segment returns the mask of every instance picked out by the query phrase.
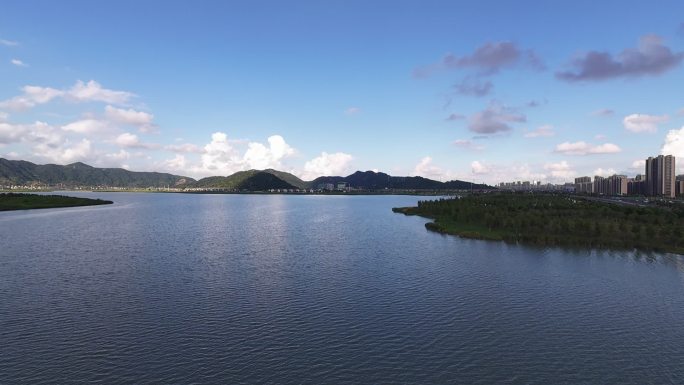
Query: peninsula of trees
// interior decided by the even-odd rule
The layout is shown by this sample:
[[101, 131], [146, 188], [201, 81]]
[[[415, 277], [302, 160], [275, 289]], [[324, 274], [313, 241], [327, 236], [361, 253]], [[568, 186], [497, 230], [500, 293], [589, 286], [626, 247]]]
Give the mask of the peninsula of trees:
[[17, 193], [0, 193], [0, 211], [32, 209], [55, 208], [86, 206], [109, 204], [114, 203], [111, 201], [96, 199], [81, 198], [55, 195], [44, 195]]
[[393, 208], [395, 212], [432, 218], [434, 222], [426, 223], [426, 228], [433, 231], [470, 238], [549, 246], [575, 246], [597, 248], [649, 250], [684, 254], [684, 207], [679, 204], [662, 207], [654, 206], [644, 207], [592, 201], [577, 196], [544, 194], [514, 194], [495, 193], [469, 196], [458, 199], [445, 199], [419, 202], [417, 207]]

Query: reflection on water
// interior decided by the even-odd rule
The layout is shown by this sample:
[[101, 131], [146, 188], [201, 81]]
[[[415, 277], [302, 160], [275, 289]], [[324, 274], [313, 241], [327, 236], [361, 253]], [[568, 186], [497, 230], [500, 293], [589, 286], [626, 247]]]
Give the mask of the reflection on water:
[[393, 214], [390, 207], [411, 205], [423, 198], [400, 196], [185, 195], [177, 194], [82, 193], [72, 194], [114, 200], [111, 206], [0, 213], [0, 378], [6, 383], [68, 383], [72, 382], [141, 383], [431, 383], [684, 383], [684, 328], [676, 327], [684, 322], [684, 262], [681, 256], [650, 253], [540, 248], [463, 239], [426, 232], [422, 218]]

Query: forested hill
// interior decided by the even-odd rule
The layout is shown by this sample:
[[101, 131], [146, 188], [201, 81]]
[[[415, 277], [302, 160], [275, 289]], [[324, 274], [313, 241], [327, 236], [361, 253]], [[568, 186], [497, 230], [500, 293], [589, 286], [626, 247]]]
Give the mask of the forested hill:
[[96, 168], [79, 162], [66, 165], [57, 165], [53, 164], [39, 165], [27, 161], [0, 159], [0, 184], [23, 185], [35, 183], [50, 185], [79, 186], [102, 186], [135, 188], [156, 187], [182, 187], [194, 181], [192, 178], [165, 173], [151, 172], [135, 172], [117, 168]]
[[273, 189], [295, 189], [302, 188], [289, 183], [285, 181], [272, 172], [275, 170], [262, 171], [256, 170], [250, 170], [248, 171], [240, 171], [229, 176], [214, 176], [201, 179], [188, 186], [194, 188], [212, 188], [243, 191], [265, 191]]
[[487, 185], [455, 180], [447, 182], [442, 182], [418, 176], [409, 176], [403, 177], [395, 176], [391, 176], [385, 173], [370, 171], [358, 171], [346, 177], [332, 176], [326, 176], [317, 178], [310, 183], [314, 188], [320, 184], [346, 182], [352, 187], [356, 188], [373, 190], [388, 189], [413, 190], [456, 190], [475, 189], [479, 190], [486, 189], [492, 189], [492, 187]]

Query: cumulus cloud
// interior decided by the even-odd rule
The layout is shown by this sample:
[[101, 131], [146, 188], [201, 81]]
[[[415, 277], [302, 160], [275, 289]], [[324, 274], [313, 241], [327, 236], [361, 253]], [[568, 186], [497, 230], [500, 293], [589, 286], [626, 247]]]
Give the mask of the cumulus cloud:
[[640, 159], [634, 161], [631, 166], [632, 169], [644, 171], [645, 169], [645, 163], [646, 163], [644, 159]]
[[204, 148], [204, 153], [202, 156], [202, 164], [201, 168], [204, 173], [217, 175], [222, 174], [228, 175], [238, 171], [242, 170], [241, 158], [238, 152], [229, 141], [227, 135], [221, 132], [216, 132], [211, 135], [212, 140]]
[[28, 67], [28, 65], [21, 60], [17, 59], [12, 59], [10, 60], [11, 64], [12, 64], [18, 67]]
[[110, 120], [117, 123], [136, 126], [143, 132], [149, 132], [153, 130], [154, 126], [152, 122], [154, 116], [149, 113], [132, 109], [122, 109], [107, 105], [105, 108], [105, 116]]
[[424, 156], [414, 168], [414, 170], [409, 174], [412, 176], [419, 176], [435, 180], [439, 180], [444, 181], [450, 179], [451, 173], [438, 166], [433, 163], [433, 159], [429, 156]]
[[499, 72], [501, 69], [521, 64], [537, 69], [543, 69], [544, 65], [534, 51], [520, 49], [517, 44], [509, 41], [502, 41], [498, 42], [489, 42], [479, 47], [471, 55], [457, 56], [449, 53], [438, 62], [430, 65], [417, 68], [414, 71], [414, 77], [426, 77], [437, 71], [452, 69], [465, 69], [469, 68], [474, 69], [481, 75], [490, 75]]
[[593, 175], [597, 176], [608, 177], [614, 175], [617, 173], [615, 169], [611, 168], [604, 169], [602, 168], [598, 168], [593, 171]]
[[321, 155], [306, 162], [304, 166], [304, 170], [301, 174], [302, 179], [311, 180], [320, 176], [343, 175], [348, 174], [353, 160], [353, 156], [349, 154], [341, 152], [332, 153], [322, 152]]
[[175, 154], [174, 158], [163, 161], [161, 165], [161, 169], [167, 170], [173, 172], [185, 172], [188, 168], [187, 160], [184, 155], [179, 154]]
[[558, 153], [561, 153], [569, 155], [583, 155], [606, 154], [617, 153], [621, 151], [620, 147], [611, 143], [606, 143], [598, 145], [595, 145], [582, 141], [576, 142], [565, 142], [557, 145], [554, 151]]
[[43, 104], [63, 95], [63, 91], [48, 87], [30, 86], [25, 86], [22, 88], [23, 94], [4, 101], [0, 101], [0, 108], [3, 108], [16, 111], [26, 110], [39, 104]]
[[674, 52], [668, 47], [663, 44], [663, 39], [656, 35], [646, 35], [641, 38], [637, 48], [629, 48], [614, 56], [607, 52], [591, 51], [573, 60], [572, 65], [573, 69], [568, 71], [561, 71], [556, 73], [556, 77], [569, 82], [586, 81], [596, 81], [622, 77], [636, 77], [648, 75], [658, 75], [675, 68], [684, 60], [684, 52]]
[[125, 150], [121, 149], [119, 152], [115, 153], [109, 153], [105, 154], [105, 158], [112, 161], [117, 162], [121, 162], [127, 160], [131, 158], [131, 154]]
[[[233, 145], [236, 141], [231, 141], [224, 132], [214, 132], [212, 136], [212, 141], [206, 145], [202, 151], [200, 167], [193, 167], [192, 172], [199, 175], [228, 175], [238, 171], [252, 169], [283, 168], [282, 160], [295, 155], [295, 151], [279, 134], [268, 137], [268, 146], [257, 142], [248, 143], [246, 151], [241, 156], [241, 151]], [[176, 156], [175, 160], [182, 159]]]
[[93, 119], [84, 119], [67, 124], [61, 127], [65, 131], [67, 131], [82, 134], [90, 134], [107, 131], [110, 127], [107, 122], [101, 120]]
[[527, 132], [524, 136], [527, 138], [548, 137], [554, 136], [555, 134], [554, 130], [552, 125], [543, 125], [532, 131]]
[[183, 143], [185, 144], [171, 145], [164, 146], [164, 149], [168, 151], [180, 153], [195, 153], [199, 154], [204, 153], [205, 149], [201, 147], [194, 144], [188, 143]]
[[291, 156], [295, 153], [294, 149], [287, 144], [282, 136], [278, 135], [273, 135], [268, 138], [268, 147], [258, 142], [252, 142], [248, 144], [248, 148], [244, 155], [243, 160], [247, 168], [254, 169], [276, 169], [281, 168], [281, 161], [285, 158]]
[[141, 147], [141, 143], [137, 135], [129, 133], [122, 133], [115, 139], [115, 143], [120, 146], [132, 148]]
[[525, 115], [519, 113], [510, 108], [502, 106], [497, 103], [492, 103], [484, 110], [476, 113], [470, 117], [468, 127], [472, 131], [479, 134], [493, 134], [508, 131], [512, 129], [509, 123], [517, 123], [526, 121]]
[[472, 173], [477, 175], [482, 174], [487, 174], [491, 172], [491, 168], [485, 164], [480, 162], [476, 160], [476, 161], [471, 162], [471, 171]]
[[684, 157], [684, 126], [679, 129], [670, 130], [667, 134], [661, 149], [660, 153], [664, 155], [673, 155], [678, 158]]
[[667, 115], [658, 116], [656, 115], [636, 114], [632, 114], [627, 116], [623, 119], [623, 124], [626, 129], [632, 132], [637, 133], [653, 133], [657, 131], [659, 122], [660, 123], [668, 122], [669, 118]]
[[575, 170], [572, 169], [570, 165], [567, 161], [563, 161], [555, 163], [547, 163], [543, 166], [544, 170], [550, 171], [551, 177], [557, 180], [565, 180], [574, 178], [576, 174]]
[[79, 80], [74, 86], [67, 90], [61, 90], [49, 87], [31, 86], [26, 86], [22, 87], [22, 94], [0, 102], [0, 108], [20, 111], [28, 109], [40, 104], [45, 104], [57, 98], [61, 98], [73, 102], [92, 102], [96, 101], [119, 105], [126, 103], [136, 95], [125, 91], [117, 91], [103, 88], [100, 84], [92, 80], [86, 83]]
[[491, 81], [487, 80], [484, 81], [476, 78], [471, 77], [467, 77], [459, 83], [454, 85], [453, 88], [456, 93], [463, 95], [481, 97], [490, 94], [493, 88], [493, 85]]
[[119, 105], [127, 103], [127, 102], [136, 95], [129, 92], [123, 91], [119, 91], [103, 88], [98, 82], [91, 80], [86, 83], [80, 80], [78, 80], [75, 85], [70, 88], [66, 94], [69, 99], [79, 102], [88, 102], [97, 101], [106, 103]]
[[0, 144], [6, 144], [22, 142], [30, 144], [46, 144], [52, 147], [56, 147], [61, 140], [61, 135], [59, 130], [44, 122], [36, 121], [35, 123], [29, 124], [13, 124], [4, 122], [0, 123]]

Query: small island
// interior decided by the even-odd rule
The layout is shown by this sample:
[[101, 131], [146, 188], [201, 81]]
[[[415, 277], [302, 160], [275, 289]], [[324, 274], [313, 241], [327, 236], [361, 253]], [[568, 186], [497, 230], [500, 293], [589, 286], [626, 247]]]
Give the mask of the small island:
[[419, 202], [417, 207], [392, 208], [394, 212], [425, 217], [435, 220], [425, 225], [428, 230], [469, 238], [548, 246], [570, 246], [596, 248], [648, 250], [684, 254], [684, 207], [680, 204], [644, 207], [632, 204], [612, 203], [601, 202], [577, 196], [546, 194], [493, 193], [455, 198]]
[[56, 195], [44, 195], [20, 193], [0, 193], [0, 211], [35, 209], [73, 207], [112, 204], [112, 201], [97, 199], [81, 198]]

